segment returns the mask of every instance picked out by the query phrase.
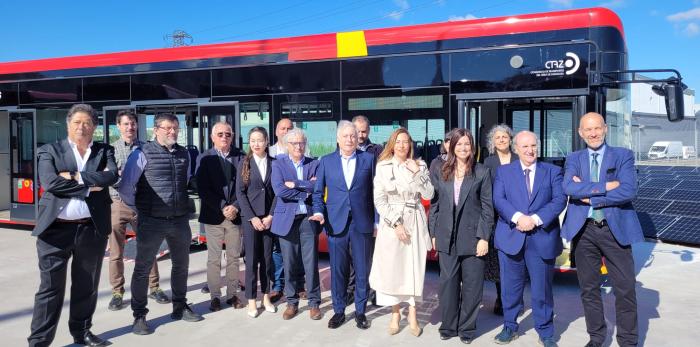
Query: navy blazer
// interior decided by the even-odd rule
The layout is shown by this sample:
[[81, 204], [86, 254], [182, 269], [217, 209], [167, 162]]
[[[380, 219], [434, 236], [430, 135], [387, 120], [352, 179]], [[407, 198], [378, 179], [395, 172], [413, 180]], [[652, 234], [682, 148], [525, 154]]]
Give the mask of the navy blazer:
[[[373, 200], [373, 180], [375, 168], [375, 160], [373, 155], [356, 149], [357, 160], [354, 174], [350, 189], [347, 188], [343, 173], [340, 151], [337, 151], [322, 157], [317, 172], [317, 179], [313, 194], [313, 213], [323, 213], [326, 222], [324, 226], [329, 235], [336, 235], [343, 232], [348, 222], [348, 218], [352, 212], [352, 217], [357, 226], [357, 230], [363, 233], [373, 233], [375, 216]], [[327, 189], [327, 199], [323, 200]]]
[[263, 217], [273, 214], [273, 209], [275, 201], [275, 195], [271, 185], [271, 179], [272, 163], [276, 160], [268, 155], [265, 180], [263, 180], [254, 158], [250, 157], [250, 174], [248, 186], [244, 184], [241, 174], [245, 157], [241, 157], [239, 168], [236, 179], [236, 197], [240, 207], [240, 214], [243, 219], [247, 221], [255, 217]]
[[[282, 236], [286, 236], [290, 231], [296, 215], [300, 199], [304, 201], [307, 211], [307, 216], [312, 215], [312, 200], [311, 195], [313, 192], [315, 182], [310, 179], [316, 177], [319, 161], [308, 157], [303, 157], [303, 180], [298, 180], [296, 169], [291, 159], [286, 155], [278, 155], [276, 160], [272, 162], [272, 187], [276, 196], [276, 202], [271, 229], [272, 233]], [[288, 181], [295, 182], [295, 188], [288, 188], [284, 183]]]
[[[617, 242], [624, 246], [643, 241], [644, 237], [637, 215], [632, 205], [632, 201], [637, 197], [637, 180], [633, 152], [624, 148], [606, 145], [600, 168], [600, 182], [590, 182], [590, 167], [588, 150], [584, 149], [572, 153], [567, 157], [563, 185], [564, 192], [571, 197], [562, 229], [563, 238], [572, 241], [582, 228], [587, 218], [591, 205], [583, 203], [580, 199], [589, 198], [592, 205], [602, 209], [610, 229]], [[605, 184], [609, 181], [618, 181], [620, 186], [610, 191], [606, 191]], [[579, 183], [573, 181], [575, 175], [583, 181]]]
[[[566, 206], [566, 196], [561, 188], [562, 178], [562, 170], [557, 166], [537, 160], [531, 200], [528, 196], [525, 179], [520, 160], [499, 167], [496, 174], [493, 191], [494, 204], [499, 216], [494, 239], [495, 247], [507, 254], [514, 255], [519, 253], [524, 245], [526, 234], [530, 234], [539, 255], [544, 259], [554, 259], [562, 252], [563, 247], [560, 232], [559, 216]], [[511, 219], [517, 211], [527, 215], [537, 214], [544, 224], [527, 233], [520, 232]]]
[[[72, 198], [85, 200], [98, 233], [104, 236], [110, 235], [111, 229], [111, 215], [110, 208], [112, 201], [110, 197], [108, 188], [118, 180], [117, 168], [114, 155], [114, 148], [109, 145], [95, 141], [92, 145], [90, 155], [80, 175], [84, 184], [81, 184], [74, 180], [67, 180], [57, 174], [60, 172], [77, 171], [77, 164], [71, 147], [67, 139], [44, 145], [37, 150], [37, 168], [40, 184], [44, 192], [38, 203], [38, 212], [37, 221], [32, 233], [35, 237], [42, 234], [54, 221]], [[101, 191], [87, 193], [90, 187], [103, 187]]]
[[[231, 148], [225, 162], [220, 156], [215, 148], [211, 148], [200, 154], [197, 158], [195, 175], [197, 188], [201, 203], [201, 206], [198, 221], [205, 224], [218, 225], [222, 223], [225, 219], [222, 210], [226, 205], [232, 205], [239, 210], [239, 215], [232, 222], [238, 225], [241, 223], [240, 214], [240, 206], [237, 200], [235, 191], [238, 163], [243, 154], [237, 148]], [[224, 170], [229, 170], [231, 175], [228, 181]]]

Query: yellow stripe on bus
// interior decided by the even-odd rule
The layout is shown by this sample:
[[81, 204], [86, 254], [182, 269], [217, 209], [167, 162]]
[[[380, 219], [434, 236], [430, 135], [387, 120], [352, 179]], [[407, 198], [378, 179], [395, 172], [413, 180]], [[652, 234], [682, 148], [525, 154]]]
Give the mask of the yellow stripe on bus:
[[352, 32], [342, 32], [336, 33], [337, 55], [338, 58], [351, 57], [368, 56], [365, 38], [364, 31], [354, 31]]

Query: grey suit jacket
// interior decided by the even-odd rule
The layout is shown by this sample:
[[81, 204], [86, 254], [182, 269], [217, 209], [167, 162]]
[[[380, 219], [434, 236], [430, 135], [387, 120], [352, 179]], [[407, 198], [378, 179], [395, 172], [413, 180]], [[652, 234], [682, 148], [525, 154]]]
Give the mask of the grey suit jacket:
[[493, 230], [494, 214], [492, 196], [492, 186], [490, 170], [481, 164], [476, 164], [472, 175], [464, 178], [461, 187], [457, 207], [454, 203], [454, 183], [452, 179], [446, 181], [442, 179], [441, 170], [443, 162], [431, 172], [431, 181], [435, 189], [435, 194], [430, 208], [429, 225], [431, 236], [436, 238], [436, 247], [438, 252], [461, 256], [462, 255], [475, 255], [477, 240], [482, 239], [488, 241]]
[[[80, 174], [84, 184], [80, 184], [75, 180], [65, 179], [58, 174], [65, 171], [77, 171], [77, 164], [68, 140], [64, 139], [57, 142], [44, 145], [37, 150], [39, 183], [44, 192], [38, 204], [38, 211], [37, 222], [31, 235], [38, 236], [50, 226], [72, 198], [76, 198], [85, 200], [96, 228], [99, 233], [106, 236], [111, 232], [110, 211], [111, 200], [108, 188], [117, 181], [118, 177], [113, 147], [104, 143], [94, 142], [91, 148], [91, 153], [83, 170]], [[103, 190], [86, 195], [90, 187], [102, 187]]]

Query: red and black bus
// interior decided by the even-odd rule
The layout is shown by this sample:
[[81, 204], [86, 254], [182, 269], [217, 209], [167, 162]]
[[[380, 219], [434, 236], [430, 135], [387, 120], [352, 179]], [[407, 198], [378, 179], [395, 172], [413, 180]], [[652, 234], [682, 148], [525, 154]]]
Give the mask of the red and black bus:
[[629, 89], [623, 84], [599, 84], [601, 73], [627, 69], [628, 58], [621, 19], [608, 9], [596, 8], [554, 12], [275, 39], [0, 63], [0, 219], [5, 223], [33, 223], [37, 209], [36, 148], [66, 136], [65, 114], [72, 103], [87, 102], [100, 111], [101, 124], [95, 135], [96, 140], [110, 142], [119, 137], [114, 120], [118, 110], [132, 108], [139, 115], [141, 139], [151, 138], [154, 116], [164, 111], [178, 115], [181, 124], [180, 143], [195, 152], [210, 148], [210, 125], [223, 118], [234, 124], [238, 146], [245, 146], [243, 135], [254, 125], [272, 129], [277, 120], [286, 116], [307, 132], [312, 156], [320, 156], [335, 150], [336, 121], [364, 114], [371, 121], [371, 141], [382, 143], [399, 126], [406, 127], [417, 141], [416, 152], [428, 162], [437, 155], [445, 132], [455, 126], [471, 128], [481, 148], [479, 156], [484, 157], [485, 133], [493, 124], [506, 123], [516, 130], [530, 129], [541, 137], [541, 156], [556, 161], [582, 146], [575, 135], [578, 115], [593, 110], [606, 116], [611, 144], [629, 147], [631, 135]]

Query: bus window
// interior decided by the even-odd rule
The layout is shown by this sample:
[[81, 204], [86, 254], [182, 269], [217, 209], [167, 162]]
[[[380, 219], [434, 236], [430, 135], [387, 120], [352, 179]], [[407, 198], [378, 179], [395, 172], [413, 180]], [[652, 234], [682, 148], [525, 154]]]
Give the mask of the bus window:
[[54, 142], [67, 137], [67, 131], [66, 117], [68, 110], [66, 109], [44, 109], [36, 111], [36, 133], [37, 148], [45, 144]]
[[266, 129], [271, 140], [273, 136], [270, 133], [269, 125], [270, 115], [270, 107], [268, 102], [252, 102], [250, 103], [240, 103], [240, 129], [242, 140], [242, 150], [246, 152], [249, 148], [248, 141], [248, 132], [254, 127], [259, 126]]
[[546, 143], [544, 147], [544, 157], [566, 157], [572, 150], [572, 138], [573, 140], [572, 127], [573, 117], [571, 109], [564, 109], [560, 110], [550, 109], [545, 110], [546, 134], [545, 139]]
[[307, 152], [309, 156], [318, 158], [335, 151], [337, 146], [337, 123], [334, 121], [295, 121], [294, 127], [302, 129], [307, 137]]

